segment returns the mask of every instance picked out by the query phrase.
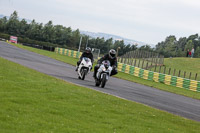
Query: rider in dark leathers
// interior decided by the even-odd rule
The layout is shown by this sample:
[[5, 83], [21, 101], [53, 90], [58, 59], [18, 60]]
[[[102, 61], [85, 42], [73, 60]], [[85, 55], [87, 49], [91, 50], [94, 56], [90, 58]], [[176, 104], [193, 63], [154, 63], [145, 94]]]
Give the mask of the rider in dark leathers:
[[113, 68], [111, 72], [111, 75], [109, 76], [116, 75], [118, 73], [117, 68], [117, 62], [116, 51], [113, 49], [111, 49], [108, 54], [104, 55], [101, 59], [98, 60], [97, 64], [94, 68], [94, 72], [93, 77], [96, 78], [96, 74], [98, 69], [99, 69], [101, 63], [105, 60], [109, 60], [111, 65]]
[[78, 62], [77, 63], [76, 71], [77, 71], [79, 66], [81, 62], [83, 57], [87, 57], [87, 58], [91, 59], [92, 65], [94, 60], [93, 58], [93, 54], [91, 52], [91, 48], [87, 47], [85, 50], [85, 52], [83, 52]]

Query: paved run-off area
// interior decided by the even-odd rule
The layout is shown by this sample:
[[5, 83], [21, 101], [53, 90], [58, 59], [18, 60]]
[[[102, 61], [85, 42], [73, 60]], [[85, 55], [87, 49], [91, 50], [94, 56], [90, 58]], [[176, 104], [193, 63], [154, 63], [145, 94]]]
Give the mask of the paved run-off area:
[[200, 121], [200, 100], [198, 100], [179, 95], [163, 91], [135, 83], [111, 77], [104, 88], [96, 87], [94, 80], [92, 77], [92, 73], [89, 74], [84, 81], [77, 78], [77, 74], [74, 70], [74, 66], [69, 65], [59, 61], [28, 51], [24, 50], [8, 44], [4, 42], [0, 42], [0, 57], [2, 57], [9, 60], [20, 64], [36, 70], [43, 73], [65, 80], [73, 83], [100, 91], [113, 95], [126, 99], [144, 104], [178, 115], [191, 119], [198, 121]]

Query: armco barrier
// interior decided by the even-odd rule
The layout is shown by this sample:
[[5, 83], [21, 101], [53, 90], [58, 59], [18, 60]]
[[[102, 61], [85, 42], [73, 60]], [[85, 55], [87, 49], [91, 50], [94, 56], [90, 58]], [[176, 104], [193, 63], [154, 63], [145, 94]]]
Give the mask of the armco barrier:
[[[162, 83], [173, 86], [190, 90], [200, 92], [200, 81], [197, 81], [184, 78], [174, 76], [160, 73], [155, 72], [143, 69], [129, 65], [121, 63], [118, 62], [118, 71], [126, 73], [132, 75], [148, 80]], [[55, 47], [55, 52], [61, 54], [68, 56], [75, 57], [73, 58], [78, 58], [80, 57], [82, 53], [80, 52], [75, 51], [67, 49], [57, 47], [56, 49]]]
[[67, 49], [61, 48], [56, 47], [55, 50], [55, 52], [60, 54], [72, 57], [76, 58], [80, 58], [80, 57], [82, 54], [82, 52], [75, 51]]
[[173, 86], [181, 88], [183, 88], [194, 91], [200, 92], [200, 81], [197, 81], [184, 78], [174, 76], [160, 73], [155, 72], [147, 70], [132, 66], [126, 64], [118, 63], [118, 71], [124, 72], [129, 74], [132, 75], [145, 79], [153, 81], [162, 83]]

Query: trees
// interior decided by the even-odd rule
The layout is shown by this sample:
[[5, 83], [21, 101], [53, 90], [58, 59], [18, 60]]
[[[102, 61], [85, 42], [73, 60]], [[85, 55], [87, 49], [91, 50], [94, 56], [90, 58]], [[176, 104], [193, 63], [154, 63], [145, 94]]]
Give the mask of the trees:
[[50, 21], [48, 23], [44, 25], [43, 29], [43, 33], [41, 34], [43, 34], [43, 38], [44, 38], [46, 42], [51, 42], [51, 43], [55, 42], [55, 32], [54, 28], [53, 23], [54, 22]]
[[[169, 36], [165, 39], [166, 40], [161, 42], [156, 45], [156, 52], [157, 52], [164, 55], [166, 57], [171, 57], [169, 56], [176, 57], [185, 57], [188, 49], [191, 50], [193, 46], [195, 50], [195, 53], [197, 53], [198, 49], [197, 49], [200, 45], [200, 36], [199, 38], [198, 34], [195, 34], [188, 37], [189, 38], [183, 37], [179, 38], [178, 42], [177, 40], [176, 42], [176, 37], [174, 36]], [[194, 57], [198, 57], [198, 54], [195, 54]]]
[[29, 29], [29, 25], [27, 23], [25, 19], [22, 19], [19, 23], [19, 29], [17, 34], [22, 37], [26, 37], [26, 34]]
[[7, 21], [8, 21], [6, 17], [2, 17], [4, 18], [0, 19], [0, 32], [5, 32], [6, 28]]
[[167, 37], [166, 37], [165, 41], [164, 41], [160, 43], [159, 42], [157, 46], [156, 44], [156, 51], [161, 54], [162, 54], [166, 57], [174, 56], [172, 57], [176, 56], [176, 53], [178, 49], [177, 44], [176, 37], [174, 36], [169, 36]]
[[107, 40], [106, 40], [104, 45], [105, 45], [107, 49], [106, 52], [110, 52], [109, 51], [113, 46], [112, 47], [113, 43], [113, 39], [111, 38]]
[[194, 57], [200, 58], [200, 46], [199, 46], [197, 47], [196, 48], [196, 49], [194, 53]]
[[191, 50], [194, 46], [193, 41], [191, 40], [189, 40], [185, 46], [184, 52], [185, 51], [189, 50], [187, 49]]
[[16, 11], [14, 11], [13, 14], [12, 13], [6, 25], [6, 28], [5, 32], [12, 35], [18, 36], [19, 34], [19, 24], [18, 15]]
[[[10, 16], [10, 17], [7, 21], [6, 17], [0, 19], [0, 30], [1, 34], [0, 35], [6, 37], [7, 39], [10, 34], [19, 37], [20, 42], [37, 43], [38, 43], [42, 45], [50, 45], [55, 46], [54, 44], [60, 45], [60, 47], [64, 47], [77, 50], [79, 46], [80, 39], [82, 36], [82, 43], [81, 50], [85, 49], [87, 41], [89, 47], [101, 49], [101, 53], [103, 54], [108, 53], [108, 52], [111, 48], [117, 50], [118, 47], [120, 47], [119, 55], [122, 55], [129, 51], [137, 49], [135, 45], [125, 45], [123, 40], [114, 40], [111, 38], [106, 40], [103, 38], [98, 38], [100, 37], [90, 39], [90, 41], [87, 35], [81, 35], [79, 29], [73, 30], [69, 27], [65, 27], [61, 25], [53, 25], [53, 24], [52, 20], [43, 25], [43, 23], [37, 23], [34, 19], [29, 23], [24, 19], [23, 18], [20, 22], [19, 19], [18, 14], [15, 10]], [[40, 43], [37, 41], [41, 41]]]
[[112, 38], [105, 40], [107, 39], [96, 37], [98, 38], [93, 38], [89, 39], [87, 35], [80, 34], [79, 29], [73, 30], [69, 27], [65, 27], [61, 25], [53, 25], [52, 21], [47, 22], [46, 24], [38, 23], [33, 19], [31, 23], [28, 23], [25, 19], [19, 20], [18, 14], [15, 10], [8, 19], [6, 17], [0, 18], [0, 28], [1, 36], [8, 38], [7, 34], [11, 35], [18, 36], [22, 42], [36, 43], [40, 40], [42, 45], [51, 45], [53, 46], [58, 45], [62, 47], [78, 50], [80, 39], [82, 35], [82, 45], [81, 50], [85, 49], [87, 42], [89, 47], [101, 49], [101, 54], [107, 53], [111, 48], [116, 50], [120, 46], [119, 57], [127, 52], [132, 51], [137, 49], [141, 50], [158, 52], [166, 57], [178, 57], [185, 56], [186, 52], [189, 47], [190, 51], [193, 46], [195, 50], [194, 58], [200, 55], [196, 54], [199, 50], [200, 44], [200, 38], [198, 34], [191, 35], [187, 38], [188, 37], [182, 37], [177, 40], [175, 36], [171, 35], [167, 37], [164, 41], [160, 42], [156, 45], [155, 49], [150, 47], [149, 45], [145, 45], [138, 48], [134, 45], [129, 44], [129, 45], [124, 44], [124, 40], [113, 40]]

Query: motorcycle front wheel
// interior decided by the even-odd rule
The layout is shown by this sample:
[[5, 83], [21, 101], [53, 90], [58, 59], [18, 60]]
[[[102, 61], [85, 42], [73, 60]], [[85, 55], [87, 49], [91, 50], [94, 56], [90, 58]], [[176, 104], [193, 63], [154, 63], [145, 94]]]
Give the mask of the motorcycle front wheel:
[[85, 69], [83, 69], [82, 72], [82, 80], [86, 79], [85, 78], [86, 73], [87, 75], [87, 70]]
[[106, 83], [106, 74], [103, 74], [102, 80], [101, 83], [101, 87], [104, 88]]

